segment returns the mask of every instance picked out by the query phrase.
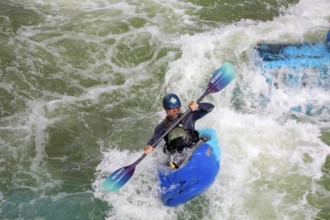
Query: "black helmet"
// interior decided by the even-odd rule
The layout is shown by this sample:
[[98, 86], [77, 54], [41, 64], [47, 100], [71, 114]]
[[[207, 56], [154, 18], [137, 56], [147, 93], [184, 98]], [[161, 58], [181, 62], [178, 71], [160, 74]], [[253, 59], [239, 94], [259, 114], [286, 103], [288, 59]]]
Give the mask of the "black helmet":
[[181, 103], [179, 98], [176, 94], [172, 93], [170, 93], [166, 95], [163, 99], [163, 105], [165, 109], [172, 109], [177, 107], [181, 107]]

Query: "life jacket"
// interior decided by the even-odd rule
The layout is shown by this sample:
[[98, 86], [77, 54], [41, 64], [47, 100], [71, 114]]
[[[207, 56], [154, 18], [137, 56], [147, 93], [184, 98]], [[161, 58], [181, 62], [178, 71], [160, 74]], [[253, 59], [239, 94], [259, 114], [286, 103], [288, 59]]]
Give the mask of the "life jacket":
[[[176, 151], [180, 153], [182, 152], [184, 148], [190, 148], [194, 146], [199, 140], [199, 135], [197, 131], [189, 129], [185, 129], [181, 126], [183, 126], [183, 122], [180, 122], [177, 127], [173, 128], [165, 137], [164, 139], [166, 143], [164, 147], [164, 153], [168, 152], [172, 154]], [[165, 119], [165, 124], [170, 122], [166, 121], [169, 119]]]

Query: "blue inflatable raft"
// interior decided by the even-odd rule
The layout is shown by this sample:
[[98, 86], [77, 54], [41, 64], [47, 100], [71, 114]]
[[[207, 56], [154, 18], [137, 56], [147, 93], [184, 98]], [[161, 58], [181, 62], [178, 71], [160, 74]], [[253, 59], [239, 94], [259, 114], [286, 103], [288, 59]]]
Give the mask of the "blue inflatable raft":
[[[320, 42], [312, 44], [308, 43], [300, 44], [258, 44], [254, 49], [254, 58], [257, 65], [261, 67], [262, 73], [265, 77], [267, 82], [271, 84], [276, 81], [282, 81], [285, 85], [299, 87], [307, 85], [306, 80], [310, 84], [316, 85], [319, 87], [329, 87], [330, 63], [330, 31], [327, 32], [325, 43]], [[286, 70], [284, 75], [279, 77], [278, 71], [281, 69]], [[311, 74], [305, 69], [312, 69], [318, 73], [316, 74]]]
[[206, 137], [207, 141], [203, 143], [194, 150], [187, 163], [182, 166], [178, 169], [158, 169], [161, 191], [161, 198], [164, 205], [169, 206], [177, 206], [186, 202], [196, 197], [208, 189], [214, 181], [220, 168], [220, 159], [221, 151], [216, 132], [212, 129], [208, 128], [199, 131], [200, 137]]

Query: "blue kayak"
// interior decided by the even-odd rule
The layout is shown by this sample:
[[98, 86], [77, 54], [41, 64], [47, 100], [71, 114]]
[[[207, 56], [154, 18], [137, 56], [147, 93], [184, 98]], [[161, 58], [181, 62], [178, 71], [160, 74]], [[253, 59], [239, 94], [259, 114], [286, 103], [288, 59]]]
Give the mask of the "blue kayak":
[[221, 151], [216, 132], [213, 129], [208, 128], [199, 130], [200, 137], [207, 138], [207, 141], [203, 143], [194, 150], [187, 163], [186, 163], [178, 169], [158, 169], [161, 191], [162, 192], [161, 197], [163, 204], [167, 206], [177, 206], [186, 202], [198, 196], [209, 188], [214, 181], [220, 168], [220, 159]]

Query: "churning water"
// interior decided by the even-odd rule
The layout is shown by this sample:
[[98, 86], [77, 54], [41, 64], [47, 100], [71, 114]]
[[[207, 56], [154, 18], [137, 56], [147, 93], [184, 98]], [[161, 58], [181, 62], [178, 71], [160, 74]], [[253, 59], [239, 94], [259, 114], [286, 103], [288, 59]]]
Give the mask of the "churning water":
[[[259, 43], [280, 43], [323, 42], [330, 25], [330, 0], [259, 0], [255, 1], [223, 0], [218, 1], [186, 0], [124, 0], [0, 0], [0, 219], [9, 219], [223, 219], [330, 219], [330, 103], [329, 88], [308, 87], [304, 88], [281, 87], [272, 91], [252, 59], [252, 50]], [[154, 126], [164, 117], [160, 99], [168, 92], [176, 92], [184, 104], [202, 94], [212, 73], [225, 62], [233, 63], [237, 77], [222, 91], [205, 98], [216, 106], [215, 110], [197, 123], [197, 128], [210, 127], [216, 129], [222, 147], [221, 170], [214, 183], [207, 192], [190, 202], [177, 208], [164, 207], [159, 198], [156, 164], [164, 155], [160, 147], [141, 162], [129, 182], [117, 193], [112, 194], [102, 191], [101, 182], [114, 170], [132, 163], [141, 156], [144, 146], [152, 134]], [[296, 106], [313, 108], [308, 113], [289, 110]]]

